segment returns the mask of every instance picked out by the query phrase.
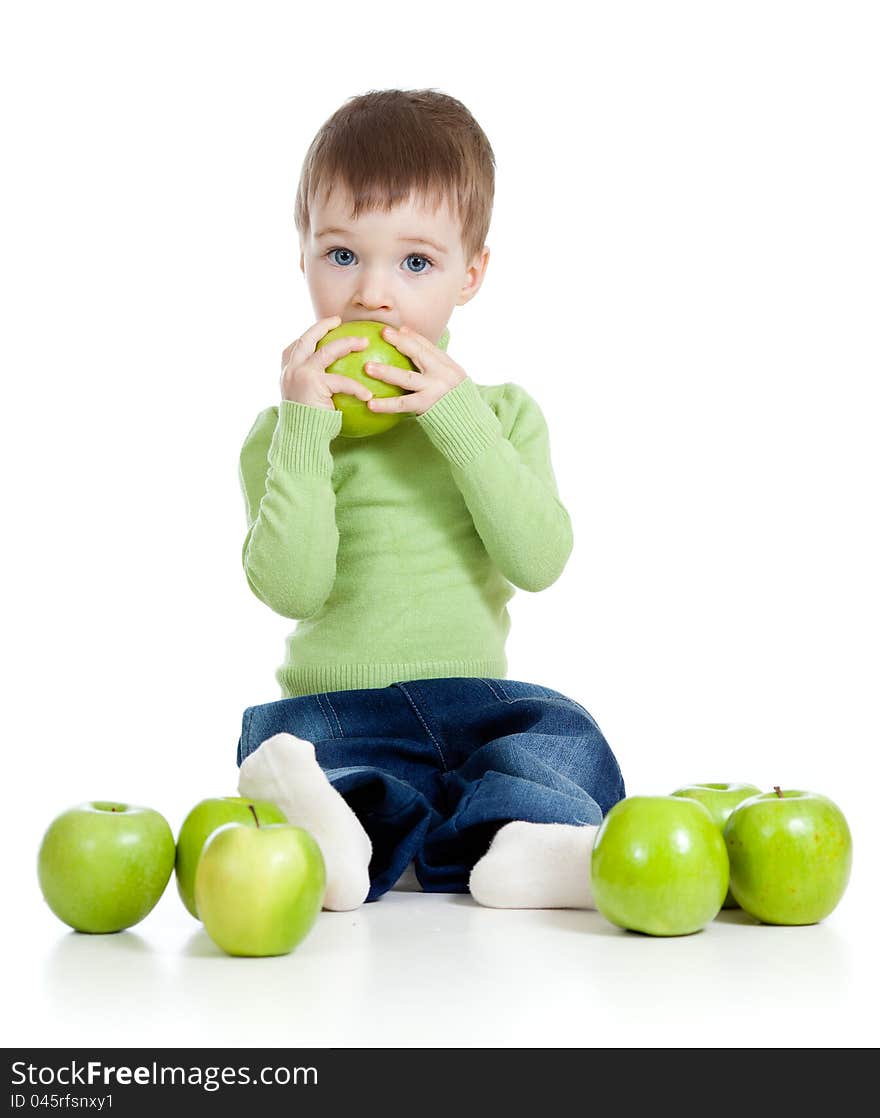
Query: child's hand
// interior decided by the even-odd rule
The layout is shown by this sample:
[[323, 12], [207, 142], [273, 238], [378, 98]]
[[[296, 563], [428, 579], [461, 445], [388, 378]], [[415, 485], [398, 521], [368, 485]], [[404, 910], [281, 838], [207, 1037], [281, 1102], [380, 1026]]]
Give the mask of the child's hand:
[[316, 351], [317, 344], [323, 336], [342, 322], [338, 315], [317, 322], [282, 352], [281, 399], [321, 408], [334, 410], [333, 393], [349, 394], [368, 402], [373, 396], [368, 388], [352, 378], [338, 374], [327, 374], [325, 369], [337, 359], [351, 352], [365, 348], [369, 343], [365, 337], [347, 336], [330, 342]]
[[420, 334], [404, 326], [398, 331], [386, 326], [381, 333], [383, 337], [413, 362], [418, 371], [406, 370], [385, 364], [368, 362], [363, 369], [369, 376], [407, 390], [408, 394], [383, 398], [377, 397], [369, 400], [367, 406], [372, 412], [406, 412], [421, 415], [444, 395], [467, 377], [466, 372], [441, 349]]

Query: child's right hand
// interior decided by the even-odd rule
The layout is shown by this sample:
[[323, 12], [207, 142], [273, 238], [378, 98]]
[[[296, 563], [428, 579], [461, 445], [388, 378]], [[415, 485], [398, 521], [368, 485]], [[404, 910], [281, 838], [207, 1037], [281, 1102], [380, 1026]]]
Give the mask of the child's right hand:
[[365, 401], [372, 399], [372, 393], [368, 388], [352, 378], [338, 374], [326, 374], [326, 368], [339, 358], [351, 352], [365, 348], [369, 343], [365, 337], [347, 336], [330, 342], [316, 351], [317, 343], [332, 329], [341, 324], [339, 315], [318, 321], [282, 352], [281, 399], [321, 408], [334, 410], [333, 393], [346, 393]]

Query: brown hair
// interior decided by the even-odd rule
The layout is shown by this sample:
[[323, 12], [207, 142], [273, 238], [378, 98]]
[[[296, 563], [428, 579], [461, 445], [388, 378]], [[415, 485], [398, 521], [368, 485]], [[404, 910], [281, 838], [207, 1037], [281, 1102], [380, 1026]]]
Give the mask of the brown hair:
[[410, 90], [391, 89], [371, 91], [348, 99], [319, 129], [305, 156], [296, 197], [294, 219], [301, 240], [309, 234], [309, 206], [322, 189], [325, 198], [337, 186], [353, 198], [353, 220], [363, 211], [390, 210], [414, 194], [435, 207], [445, 199], [460, 220], [465, 258], [469, 263], [483, 248], [488, 232], [494, 197], [495, 159], [488, 138], [467, 108], [457, 99], [433, 89]]

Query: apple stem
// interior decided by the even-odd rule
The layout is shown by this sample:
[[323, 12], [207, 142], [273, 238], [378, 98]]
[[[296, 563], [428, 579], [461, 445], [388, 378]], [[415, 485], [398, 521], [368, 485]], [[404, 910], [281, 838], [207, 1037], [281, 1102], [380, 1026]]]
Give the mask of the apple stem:
[[256, 827], [259, 828], [260, 824], [253, 804], [249, 804], [248, 806], [254, 818]]
[[780, 786], [773, 786], [773, 789], [776, 793], [778, 798], [783, 798], [782, 792], [781, 791]]

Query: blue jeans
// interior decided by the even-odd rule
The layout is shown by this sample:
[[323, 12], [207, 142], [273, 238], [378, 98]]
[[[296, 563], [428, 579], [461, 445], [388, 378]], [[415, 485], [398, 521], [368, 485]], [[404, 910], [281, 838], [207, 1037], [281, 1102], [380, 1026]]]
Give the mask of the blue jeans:
[[283, 699], [245, 709], [237, 757], [238, 764], [275, 733], [287, 732], [314, 743], [316, 758], [329, 780], [355, 813], [373, 843], [368, 901], [376, 900], [392, 887], [411, 862], [423, 891], [466, 893], [471, 867], [483, 856], [499, 826], [514, 820], [544, 823], [595, 824], [626, 794], [619, 766], [594, 719], [580, 704], [547, 687], [511, 680], [457, 677], [398, 682], [384, 688], [354, 689]]

